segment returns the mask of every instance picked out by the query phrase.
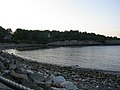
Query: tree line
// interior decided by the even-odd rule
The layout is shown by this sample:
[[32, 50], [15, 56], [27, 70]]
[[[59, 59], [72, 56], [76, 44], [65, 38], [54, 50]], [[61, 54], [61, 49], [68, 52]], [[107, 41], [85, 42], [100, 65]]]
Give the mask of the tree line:
[[50, 42], [60, 41], [71, 40], [76, 40], [81, 41], [90, 40], [104, 43], [107, 40], [120, 40], [120, 38], [115, 37], [111, 37], [98, 34], [93, 33], [81, 32], [77, 30], [64, 31], [52, 30], [53, 31], [47, 30], [27, 30], [19, 28], [13, 33], [11, 29], [4, 29], [4, 28], [0, 26], [0, 43], [28, 43], [32, 44], [36, 43], [41, 44], [46, 44]]

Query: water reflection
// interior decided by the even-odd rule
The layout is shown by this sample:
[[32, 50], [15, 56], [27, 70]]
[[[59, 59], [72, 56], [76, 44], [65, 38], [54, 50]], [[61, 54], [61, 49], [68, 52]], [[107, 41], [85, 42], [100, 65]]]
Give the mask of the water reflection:
[[20, 56], [31, 59], [35, 60], [39, 62], [52, 63], [52, 64], [67, 65], [78, 65], [83, 68], [89, 68], [98, 69], [109, 70], [116, 71], [120, 71], [120, 46], [88, 46], [86, 47], [65, 47], [55, 48], [39, 50], [29, 51], [18, 51], [13, 49], [7, 50], [9, 53], [13, 53]]

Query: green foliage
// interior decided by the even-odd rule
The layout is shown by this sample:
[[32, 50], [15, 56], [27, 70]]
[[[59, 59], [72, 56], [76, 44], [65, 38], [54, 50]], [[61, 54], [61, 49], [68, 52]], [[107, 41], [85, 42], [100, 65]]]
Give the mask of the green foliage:
[[106, 37], [106, 36], [93, 33], [81, 32], [80, 32], [77, 30], [73, 30], [61, 32], [56, 30], [51, 31], [47, 30], [42, 31], [36, 30], [31, 31], [33, 30], [27, 30], [17, 29], [15, 33], [14, 32], [14, 36], [15, 40], [18, 40], [23, 43], [23, 42], [32, 43], [37, 43], [46, 44], [50, 42], [58, 41], [73, 40], [82, 40], [80, 41], [85, 40], [90, 40], [104, 43], [106, 40], [115, 40], [119, 38], [115, 37]]
[[4, 28], [0, 26], [0, 43], [7, 42], [9, 42], [11, 37], [10, 30], [10, 29], [5, 30]]
[[12, 30], [10, 29], [5, 30], [4, 28], [0, 27], [0, 42], [6, 42], [21, 43], [32, 43], [30, 44], [35, 43], [46, 44], [50, 42], [58, 41], [73, 40], [83, 41], [88, 40], [100, 42], [104, 44], [106, 40], [120, 40], [119, 38], [115, 37], [106, 37], [106, 36], [93, 33], [81, 32], [80, 32], [77, 30], [63, 31], [65, 32], [61, 31], [62, 32], [55, 30], [51, 31], [47, 30], [42, 31], [38, 30], [27, 30], [19, 28], [15, 30], [17, 31], [14, 32], [14, 34], [12, 34]]

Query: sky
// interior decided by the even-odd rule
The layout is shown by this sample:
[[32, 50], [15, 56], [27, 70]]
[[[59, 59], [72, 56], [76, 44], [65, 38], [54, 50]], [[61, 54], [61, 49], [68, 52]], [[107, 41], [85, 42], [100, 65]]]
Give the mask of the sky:
[[0, 26], [7, 29], [7, 28], [11, 28], [14, 31], [18, 28], [26, 29], [31, 30], [57, 30], [61, 31], [68, 30], [78, 30], [84, 32], [84, 31], [89, 32], [91, 32], [108, 36], [115, 36], [120, 37], [120, 0], [0, 0]]

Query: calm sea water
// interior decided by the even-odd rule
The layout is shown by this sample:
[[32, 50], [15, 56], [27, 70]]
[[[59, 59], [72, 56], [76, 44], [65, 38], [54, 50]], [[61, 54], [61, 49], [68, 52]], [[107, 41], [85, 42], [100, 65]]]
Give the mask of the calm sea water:
[[25, 58], [34, 60], [40, 62], [55, 64], [62, 65], [72, 66], [77, 65], [82, 68], [87, 68], [98, 69], [114, 71], [120, 71], [120, 46], [87, 46], [85, 47], [65, 47], [55, 48], [47, 49], [43, 49], [28, 51], [18, 51], [14, 49], [7, 50], [7, 52], [12, 53], [14, 54]]

